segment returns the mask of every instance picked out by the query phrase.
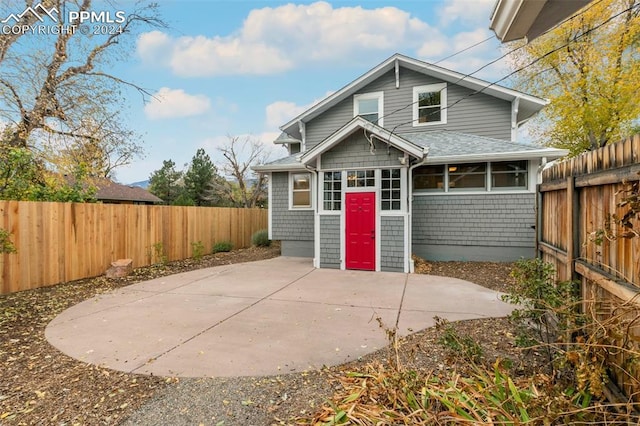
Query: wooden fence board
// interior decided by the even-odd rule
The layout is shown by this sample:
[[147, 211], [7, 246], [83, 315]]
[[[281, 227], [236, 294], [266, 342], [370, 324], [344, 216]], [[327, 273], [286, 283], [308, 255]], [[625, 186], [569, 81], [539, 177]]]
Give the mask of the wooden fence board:
[[160, 260], [154, 251], [154, 245], [163, 248], [168, 260], [184, 259], [193, 256], [193, 243], [199, 242], [203, 244], [205, 253], [210, 253], [215, 242], [230, 241], [236, 249], [249, 246], [252, 234], [267, 227], [267, 211], [263, 209], [214, 208], [177, 206], [158, 206], [76, 203], [0, 201], [0, 228], [8, 231], [19, 253], [0, 255], [0, 295], [100, 275], [106, 270], [111, 262], [120, 258], [131, 258], [135, 267], [145, 266]]
[[[622, 239], [615, 217], [622, 217], [628, 210], [629, 206], [620, 206], [621, 190], [627, 188], [628, 182], [640, 180], [640, 134], [628, 139], [556, 164], [544, 170], [542, 174], [542, 182], [538, 187], [538, 224], [542, 227], [539, 231], [538, 252], [541, 257], [556, 266], [557, 280], [577, 279], [581, 283], [584, 311], [591, 314], [595, 320], [603, 323], [619, 314], [621, 306], [625, 308], [625, 316], [622, 320], [630, 322], [630, 336], [635, 342], [640, 341], [640, 326], [635, 324], [640, 312], [640, 237]], [[627, 395], [640, 403], [640, 381], [638, 377], [638, 368], [617, 368], [633, 364], [632, 356], [623, 351], [618, 351], [609, 361], [614, 380]], [[640, 229], [640, 220], [633, 218], [632, 225], [635, 230]], [[640, 350], [639, 346], [634, 344], [635, 350]]]

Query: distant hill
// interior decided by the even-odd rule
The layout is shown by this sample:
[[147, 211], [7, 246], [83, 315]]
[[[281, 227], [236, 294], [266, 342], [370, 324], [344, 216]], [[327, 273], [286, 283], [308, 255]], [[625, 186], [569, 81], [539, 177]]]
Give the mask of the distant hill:
[[145, 180], [143, 181], [134, 182], [129, 184], [128, 185], [128, 186], [132, 186], [139, 187], [144, 189], [148, 189], [149, 185], [149, 180]]

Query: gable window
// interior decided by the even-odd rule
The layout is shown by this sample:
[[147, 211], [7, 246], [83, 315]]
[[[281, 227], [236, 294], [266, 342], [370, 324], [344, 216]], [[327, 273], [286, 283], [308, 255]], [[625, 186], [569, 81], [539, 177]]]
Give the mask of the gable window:
[[454, 190], [486, 190], [486, 163], [467, 163], [465, 164], [452, 164], [448, 166], [449, 180], [449, 189]]
[[413, 179], [414, 189], [418, 190], [437, 191], [444, 191], [445, 187], [444, 181], [445, 171], [444, 165], [434, 165], [432, 166], [425, 166], [417, 168], [414, 172]]
[[375, 170], [358, 170], [356, 171], [347, 171], [347, 188], [371, 187], [375, 186]]
[[291, 208], [311, 208], [311, 185], [310, 183], [311, 177], [310, 173], [295, 173], [291, 175]]
[[360, 116], [369, 121], [382, 127], [383, 125], [383, 92], [374, 92], [370, 93], [354, 95], [354, 116]]
[[491, 184], [492, 188], [511, 189], [526, 189], [528, 180], [528, 167], [526, 159], [519, 161], [491, 162]]
[[324, 198], [323, 206], [324, 210], [341, 210], [341, 197], [342, 173], [339, 171], [335, 172], [325, 172], [324, 177], [323, 200]]
[[417, 126], [439, 124], [446, 124], [447, 118], [447, 111], [446, 107], [447, 103], [446, 83], [438, 83], [429, 85], [414, 87], [413, 92], [413, 125]]
[[401, 210], [401, 180], [400, 169], [383, 169], [381, 172], [381, 210]]

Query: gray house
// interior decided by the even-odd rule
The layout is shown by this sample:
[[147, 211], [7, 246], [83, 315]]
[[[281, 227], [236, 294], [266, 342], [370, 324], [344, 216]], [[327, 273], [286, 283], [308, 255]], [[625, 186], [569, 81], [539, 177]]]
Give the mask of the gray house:
[[539, 168], [546, 162], [566, 155], [566, 151], [516, 143], [517, 128], [538, 112], [548, 101], [401, 55], [396, 54], [282, 126], [282, 133], [275, 143], [284, 145], [290, 155], [254, 169], [269, 174], [269, 232], [272, 239], [281, 240], [283, 255], [312, 257], [316, 267], [409, 272], [412, 268], [411, 254], [433, 260], [513, 260], [534, 255], [535, 192]]

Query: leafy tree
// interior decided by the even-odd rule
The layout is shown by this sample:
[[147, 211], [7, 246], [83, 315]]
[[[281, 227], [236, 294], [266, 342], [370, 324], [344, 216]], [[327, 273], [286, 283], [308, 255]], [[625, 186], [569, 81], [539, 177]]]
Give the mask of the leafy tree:
[[269, 155], [264, 146], [258, 141], [250, 137], [241, 138], [229, 136], [229, 142], [219, 149], [226, 161], [222, 167], [223, 172], [232, 179], [224, 181], [218, 187], [224, 198], [230, 201], [231, 205], [238, 207], [252, 208], [265, 205], [267, 196], [267, 175], [254, 173], [251, 169], [252, 166], [264, 163]]
[[216, 167], [204, 149], [200, 148], [197, 151], [184, 175], [184, 180], [186, 192], [193, 201], [196, 206], [204, 206], [219, 205], [219, 198], [215, 192], [215, 188], [222, 178], [219, 175]]
[[634, 121], [640, 117], [640, 104], [637, 100], [637, 94], [640, 89], [640, 56], [637, 51], [640, 41], [640, 3], [636, 0], [602, 0], [592, 4], [581, 13], [545, 35], [522, 47], [513, 56], [513, 67], [525, 69], [517, 74], [515, 85], [518, 89], [550, 99], [551, 103], [537, 119], [538, 128], [532, 132], [548, 145], [567, 149], [574, 155], [587, 150], [593, 150], [628, 136]]
[[[123, 127], [121, 113], [124, 103], [121, 89], [127, 86], [136, 88], [143, 96], [148, 95], [145, 90], [108, 72], [105, 66], [126, 56], [131, 50], [138, 33], [150, 27], [165, 25], [159, 18], [156, 5], [139, 3], [127, 16], [117, 32], [107, 35], [86, 35], [79, 31], [61, 31], [57, 34], [21, 33], [3, 35], [0, 41], [0, 118], [13, 124], [11, 134], [5, 141], [9, 146], [44, 153], [43, 161], [61, 161], [73, 164], [61, 164], [60, 170], [69, 171], [78, 166], [84, 167], [88, 173], [109, 176], [114, 167], [128, 163], [140, 153], [140, 148], [132, 137], [130, 130]], [[94, 5], [92, 0], [43, 0], [41, 4], [51, 10], [58, 22], [66, 22], [65, 13], [70, 10], [82, 12], [100, 12], [111, 4], [102, 2]], [[12, 3], [16, 13], [36, 2], [25, 0]], [[26, 14], [20, 24], [28, 24], [30, 20], [35, 22], [35, 16]], [[39, 169], [41, 174], [47, 170]], [[75, 159], [80, 154], [81, 160]]]
[[165, 160], [163, 164], [162, 168], [153, 172], [150, 177], [149, 184], [149, 192], [150, 192], [163, 200], [167, 204], [173, 204], [176, 200], [184, 191], [184, 189], [180, 182], [183, 176], [182, 172], [175, 169], [175, 163], [171, 160]]

